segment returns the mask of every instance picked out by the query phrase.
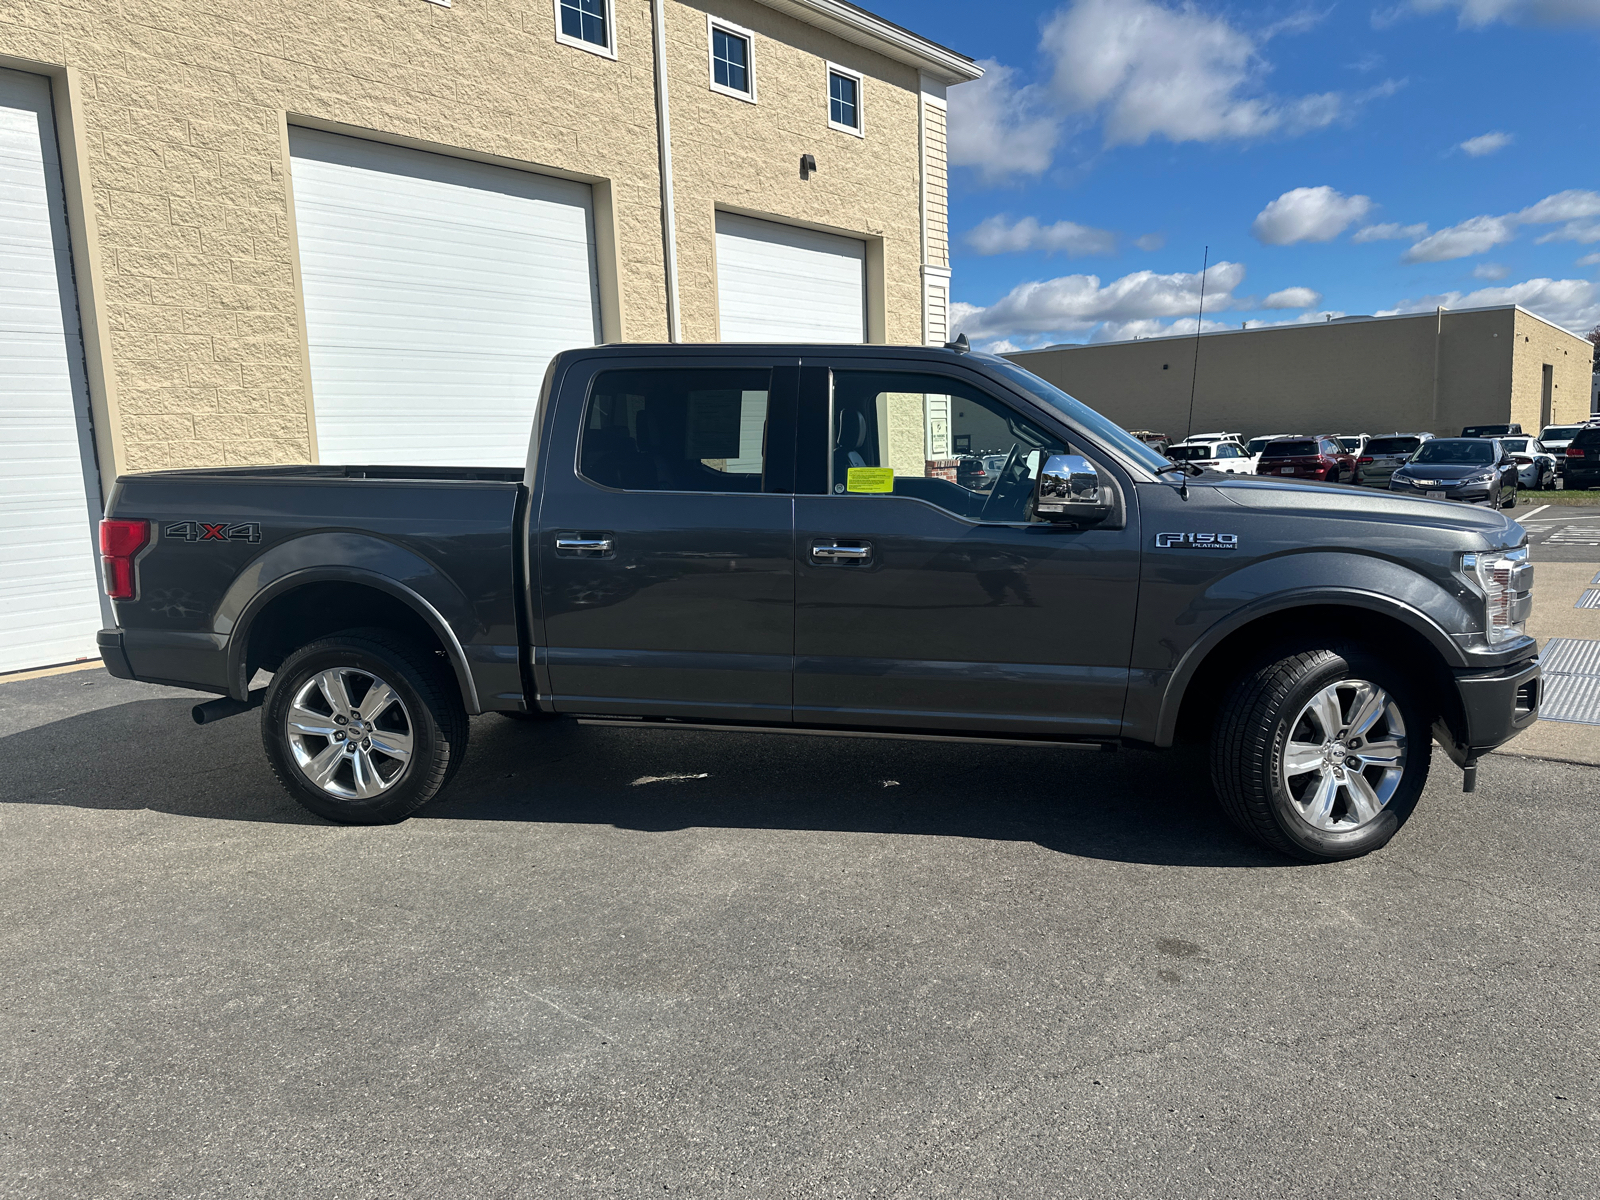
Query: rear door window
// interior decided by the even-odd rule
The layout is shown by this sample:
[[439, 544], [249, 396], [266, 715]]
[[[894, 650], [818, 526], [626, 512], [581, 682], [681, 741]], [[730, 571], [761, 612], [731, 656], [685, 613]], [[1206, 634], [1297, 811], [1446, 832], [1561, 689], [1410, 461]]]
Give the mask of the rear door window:
[[766, 435], [771, 371], [765, 369], [709, 368], [601, 372], [595, 379], [584, 415], [578, 473], [595, 484], [626, 491], [762, 492], [766, 466]]
[[1588, 448], [1600, 447], [1600, 426], [1580, 429], [1574, 436], [1571, 444], [1579, 447]]

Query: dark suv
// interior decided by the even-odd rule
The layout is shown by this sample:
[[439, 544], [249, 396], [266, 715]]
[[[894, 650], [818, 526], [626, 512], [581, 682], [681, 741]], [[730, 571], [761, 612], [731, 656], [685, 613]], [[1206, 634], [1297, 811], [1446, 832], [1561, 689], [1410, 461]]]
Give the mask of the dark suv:
[[1574, 435], [1565, 452], [1565, 486], [1569, 489], [1584, 489], [1600, 487], [1600, 424], [1591, 424], [1582, 428]]

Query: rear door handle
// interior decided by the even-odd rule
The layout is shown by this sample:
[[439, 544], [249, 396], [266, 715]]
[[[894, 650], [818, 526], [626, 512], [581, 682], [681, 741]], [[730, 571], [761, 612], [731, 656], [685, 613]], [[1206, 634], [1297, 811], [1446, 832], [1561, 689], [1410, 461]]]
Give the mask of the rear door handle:
[[872, 549], [870, 542], [857, 545], [842, 545], [826, 542], [818, 542], [813, 544], [811, 552], [814, 558], [833, 561], [865, 561], [871, 559]]

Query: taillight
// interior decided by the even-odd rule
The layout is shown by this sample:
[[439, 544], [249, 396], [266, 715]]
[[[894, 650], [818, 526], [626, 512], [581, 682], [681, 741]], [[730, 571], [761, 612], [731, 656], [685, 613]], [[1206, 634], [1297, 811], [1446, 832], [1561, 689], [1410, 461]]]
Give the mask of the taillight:
[[1580, 448], [1569, 446], [1565, 452], [1566, 456], [1570, 458], [1580, 458], [1584, 457], [1584, 450]]
[[1375, 459], [1371, 456], [1362, 456], [1358, 458], [1358, 463], [1365, 464], [1372, 463]]
[[135, 596], [134, 556], [149, 542], [149, 522], [142, 520], [118, 520], [108, 519], [101, 521], [99, 529], [104, 584], [107, 595], [115, 600], [132, 600]]

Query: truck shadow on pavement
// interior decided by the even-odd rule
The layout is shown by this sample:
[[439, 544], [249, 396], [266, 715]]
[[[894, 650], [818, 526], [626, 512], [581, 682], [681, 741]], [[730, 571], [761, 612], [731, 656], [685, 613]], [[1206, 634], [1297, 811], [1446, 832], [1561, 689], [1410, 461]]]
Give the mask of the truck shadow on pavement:
[[[588, 727], [566, 722], [524, 723], [492, 715], [474, 719], [472, 747], [449, 789], [412, 819], [601, 825], [651, 833], [694, 828], [779, 829], [1027, 841], [1061, 853], [1116, 861], [1216, 867], [1298, 866], [1245, 841], [1224, 823], [1207, 791], [1204, 761], [1190, 753], [1116, 752], [867, 739]], [[330, 824], [297, 806], [276, 782], [262, 752], [257, 714], [199, 727], [188, 718], [192, 700], [161, 698], [115, 704], [0, 737], [0, 804], [62, 805], [107, 811], [148, 810], [186, 817], [318, 826]]]

